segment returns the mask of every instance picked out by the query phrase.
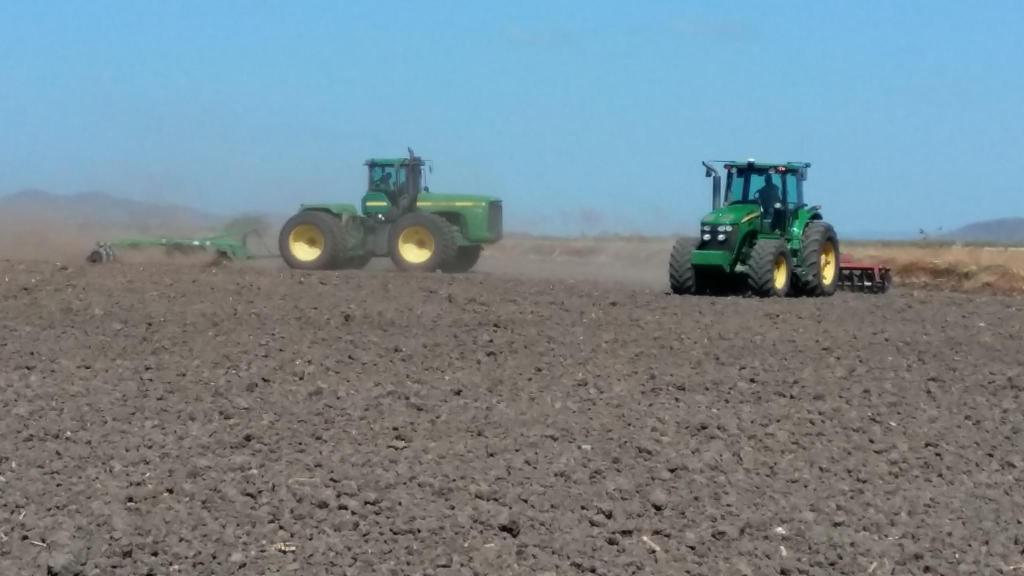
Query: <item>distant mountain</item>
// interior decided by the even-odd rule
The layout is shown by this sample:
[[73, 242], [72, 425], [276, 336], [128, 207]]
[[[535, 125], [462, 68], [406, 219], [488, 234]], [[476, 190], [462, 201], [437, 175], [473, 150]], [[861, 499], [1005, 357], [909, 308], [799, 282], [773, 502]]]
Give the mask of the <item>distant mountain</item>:
[[30, 221], [39, 219], [51, 222], [58, 221], [71, 226], [101, 227], [167, 234], [174, 230], [187, 230], [217, 228], [222, 225], [225, 219], [189, 207], [121, 198], [102, 192], [89, 192], [70, 195], [61, 195], [38, 190], [26, 190], [0, 198], [0, 220]]
[[1024, 218], [1002, 218], [969, 224], [947, 234], [947, 238], [958, 241], [1000, 244], [1024, 244]]
[[0, 260], [7, 258], [23, 259], [82, 258], [97, 242], [137, 236], [189, 236], [216, 233], [222, 230], [228, 219], [183, 206], [126, 199], [99, 192], [64, 195], [37, 190], [28, 190], [0, 197]]

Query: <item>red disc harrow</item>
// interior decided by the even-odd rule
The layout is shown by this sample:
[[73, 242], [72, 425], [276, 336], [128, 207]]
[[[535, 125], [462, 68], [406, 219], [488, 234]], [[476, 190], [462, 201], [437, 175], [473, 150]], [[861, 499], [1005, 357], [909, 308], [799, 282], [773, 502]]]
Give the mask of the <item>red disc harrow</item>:
[[841, 255], [839, 270], [838, 289], [845, 291], [881, 294], [887, 292], [892, 284], [891, 271], [889, 267], [876, 263], [870, 263], [853, 260], [845, 255]]

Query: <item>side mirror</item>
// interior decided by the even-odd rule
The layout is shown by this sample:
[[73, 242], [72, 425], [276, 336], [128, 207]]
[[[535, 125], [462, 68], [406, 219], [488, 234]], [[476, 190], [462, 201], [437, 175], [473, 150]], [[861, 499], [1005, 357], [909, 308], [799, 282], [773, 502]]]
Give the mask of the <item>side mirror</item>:
[[430, 191], [429, 186], [424, 186], [423, 191], [429, 193]]

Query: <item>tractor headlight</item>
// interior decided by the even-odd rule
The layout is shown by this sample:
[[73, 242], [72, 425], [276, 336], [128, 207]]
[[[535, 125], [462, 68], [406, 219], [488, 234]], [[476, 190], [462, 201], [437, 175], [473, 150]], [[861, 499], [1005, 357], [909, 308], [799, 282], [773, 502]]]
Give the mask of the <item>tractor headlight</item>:
[[717, 231], [720, 232], [724, 232], [726, 228], [725, 226], [721, 225], [720, 224], [717, 228]]
[[702, 230], [706, 232], [710, 232], [711, 230], [711, 226], [709, 225], [704, 225], [702, 228]]
[[710, 241], [711, 239], [711, 235], [709, 234], [703, 234], [702, 239], [702, 240], [706, 241]]
[[733, 226], [731, 225], [726, 225], [725, 227], [725, 231], [727, 232], [731, 232], [733, 230]]
[[720, 242], [724, 242], [725, 241], [727, 236], [724, 234], [718, 234], [717, 236], [717, 240]]

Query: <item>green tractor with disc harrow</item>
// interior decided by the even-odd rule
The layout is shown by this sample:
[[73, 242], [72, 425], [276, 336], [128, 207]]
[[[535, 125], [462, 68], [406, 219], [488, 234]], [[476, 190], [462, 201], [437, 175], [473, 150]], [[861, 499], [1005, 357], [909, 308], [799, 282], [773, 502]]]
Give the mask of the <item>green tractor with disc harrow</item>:
[[718, 293], [739, 286], [760, 297], [809, 296], [831, 296], [838, 288], [840, 277], [840, 253], [838, 236], [833, 227], [823, 219], [820, 206], [808, 206], [804, 200], [804, 185], [811, 164], [802, 162], [768, 163], [750, 160], [737, 162], [721, 162], [726, 175], [723, 199], [721, 176], [713, 165], [704, 161], [705, 176], [713, 178], [713, 210], [702, 218], [698, 238], [694, 240], [683, 238], [676, 241], [670, 256], [669, 277], [671, 290], [676, 294], [699, 294]]
[[365, 267], [373, 257], [389, 257], [400, 271], [466, 273], [475, 266], [485, 245], [497, 243], [503, 236], [502, 201], [490, 196], [432, 193], [425, 182], [427, 163], [409, 148], [407, 157], [366, 160], [368, 173], [367, 188], [358, 210], [353, 204], [337, 203], [302, 204], [298, 212], [283, 225], [279, 235], [279, 251], [288, 267], [302, 270], [359, 269]]

